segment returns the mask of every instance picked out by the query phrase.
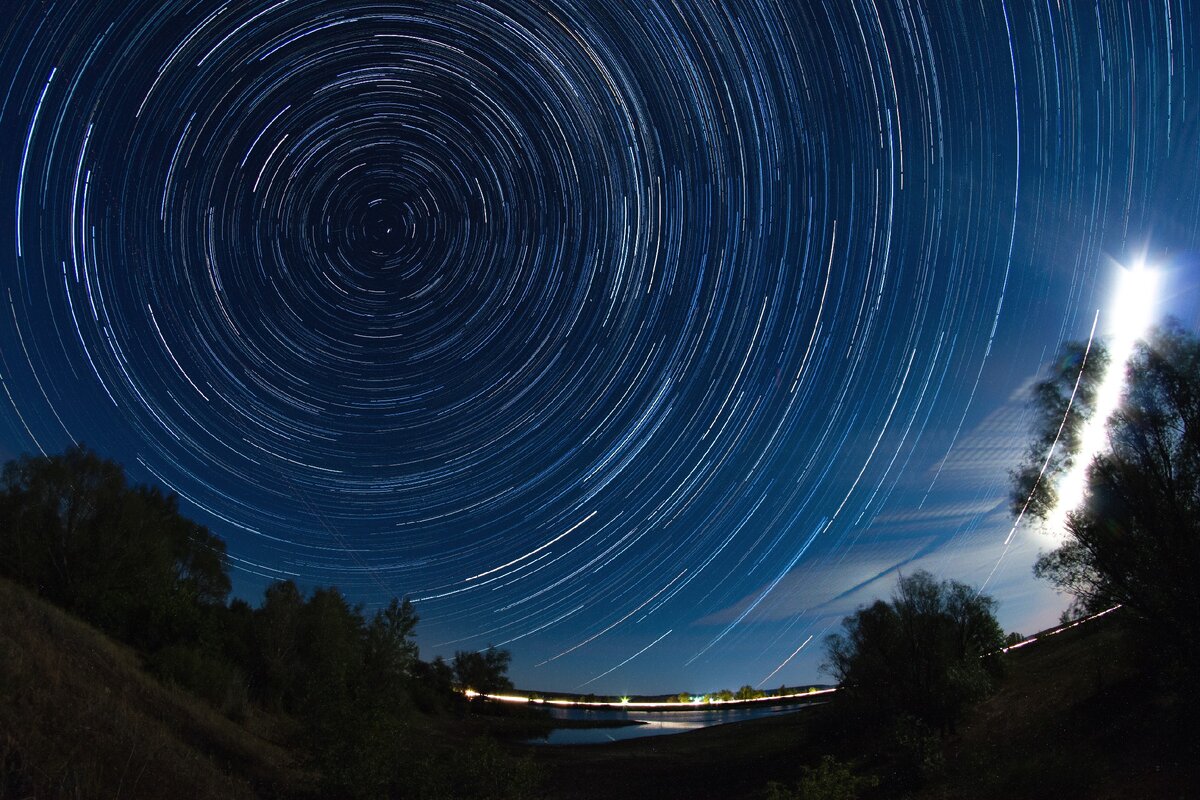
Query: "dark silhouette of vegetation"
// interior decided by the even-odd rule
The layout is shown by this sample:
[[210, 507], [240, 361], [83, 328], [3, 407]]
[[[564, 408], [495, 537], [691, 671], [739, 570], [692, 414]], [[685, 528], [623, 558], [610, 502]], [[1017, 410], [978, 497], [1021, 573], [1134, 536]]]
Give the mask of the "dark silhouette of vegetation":
[[1013, 631], [1008, 633], [1005, 637], [1003, 643], [1004, 647], [1011, 647], [1020, 643], [1025, 640], [1026, 637], [1021, 633]]
[[[1191, 717], [1153, 715], [1162, 698], [1133, 680], [1107, 638], [1069, 668], [1041, 644], [1016, 651], [1010, 657], [1043, 667], [964, 722], [948, 751], [940, 734], [955, 728], [969, 703], [990, 689], [1001, 661], [978, 656], [1004, 643], [991, 600], [962, 585], [918, 573], [902, 580], [894, 599], [858, 610], [828, 642], [830, 669], [843, 687], [830, 704], [795, 717], [767, 720], [751, 735], [711, 733], [657, 748], [684, 756], [678, 759], [540, 753], [521, 757], [477, 732], [531, 728], [533, 722], [514, 716], [493, 727], [454, 691], [455, 685], [507, 691], [509, 653], [494, 648], [421, 662], [414, 638], [418, 619], [412, 605], [398, 598], [370, 612], [331, 587], [304, 590], [288, 580], [271, 584], [257, 605], [233, 598], [221, 540], [179, 514], [176, 499], [150, 487], [130, 485], [120, 467], [80, 447], [62, 455], [9, 462], [0, 487], [0, 575], [0, 647], [0, 796], [92, 796], [517, 798], [535, 796], [544, 769], [560, 784], [589, 782], [596, 796], [625, 796], [631, 770], [648, 778], [633, 788], [650, 797], [672, 780], [695, 796], [761, 796], [767, 778], [776, 797], [891, 796], [925, 783], [948, 796], [1068, 796], [1080, 765], [1124, 757], [1125, 743], [1143, 741], [1143, 749], [1109, 773], [1086, 773], [1083, 793], [1124, 774], [1127, 788], [1165, 773], [1162, 795], [1178, 796], [1195, 761]], [[1064, 698], [1061, 671], [1079, 698], [1102, 689], [1090, 705], [1062, 705], [1087, 745], [1069, 755], [1056, 755], [1064, 722], [1042, 719], [1043, 708]], [[1163, 516], [1114, 518], [1135, 536], [1160, 536], [1143, 557], [1161, 560], [1191, 527], [1161, 528]], [[1190, 418], [1167, 431], [1184, 438], [1170, 474], [1177, 487], [1196, 477], [1194, 406]], [[788, 758], [795, 730], [809, 730], [803, 767]], [[1094, 634], [1091, 622], [1050, 640], [1055, 648]], [[45, 601], [58, 605], [134, 648], [120, 646]], [[1023, 746], [997, 773], [996, 752]], [[745, 686], [713, 695], [745, 699], [755, 691]], [[1128, 706], [1111, 725], [1106, 714], [1120, 702]], [[1001, 748], [984, 735], [999, 724]], [[1179, 505], [1194, 517], [1195, 493]], [[977, 792], [981, 775], [991, 782], [989, 793]]]
[[234, 721], [246, 720], [253, 705], [301, 723], [292, 744], [319, 777], [322, 795], [342, 797], [520, 797], [528, 795], [536, 777], [530, 764], [482, 742], [467, 746], [478, 755], [475, 772], [459, 767], [452, 749], [434, 747], [427, 733], [432, 723], [423, 715], [440, 713], [463, 701], [453, 692], [452, 679], [489, 691], [512, 688], [506, 674], [511, 655], [503, 650], [457, 654], [453, 670], [442, 659], [423, 664], [413, 637], [418, 619], [410, 602], [396, 598], [370, 616], [334, 588], [316, 588], [307, 597], [291, 580], [269, 585], [257, 610], [239, 598], [225, 604], [231, 587], [222, 540], [180, 514], [176, 499], [148, 486], [130, 486], [121, 467], [79, 446], [55, 457], [22, 457], [5, 465], [0, 493], [0, 573], [144, 653], [146, 668], [162, 680], [194, 694]]
[[756, 689], [752, 686], [748, 684], [740, 687], [734, 695], [736, 700], [750, 700], [762, 698], [766, 696], [764, 692]]
[[122, 467], [79, 446], [57, 457], [23, 457], [5, 464], [0, 491], [0, 572], [34, 589], [38, 594], [122, 640], [150, 651], [183, 641], [211, 638], [219, 627], [213, 611], [221, 607], [231, 587], [224, 563], [224, 543], [204, 528], [179, 515], [177, 500], [155, 488], [128, 485]]
[[941, 738], [955, 732], [968, 707], [991, 692], [1001, 671], [999, 658], [983, 656], [1000, 648], [1005, 637], [994, 615], [996, 601], [957, 581], [936, 581], [928, 572], [920, 571], [900, 579], [892, 602], [877, 601], [843, 620], [843, 631], [826, 637], [827, 660], [821, 667], [838, 680], [839, 688], [832, 703], [839, 710], [836, 736], [852, 740], [878, 764], [894, 790], [906, 791], [924, 784], [939, 774], [943, 763]]
[[494, 694], [514, 689], [506, 674], [512, 656], [507, 650], [495, 649], [490, 645], [484, 650], [475, 652], [467, 651], [457, 651], [454, 656], [452, 667], [456, 683], [460, 688], [484, 694]]
[[[1107, 422], [1108, 447], [1088, 465], [1086, 495], [1082, 506], [1067, 516], [1065, 543], [1040, 557], [1034, 572], [1075, 597], [1069, 619], [1121, 603], [1136, 616], [1139, 630], [1150, 635], [1148, 651], [1170, 660], [1173, 671], [1194, 676], [1200, 665], [1200, 502], [1200, 342], [1194, 334], [1172, 324], [1153, 332], [1135, 351], [1127, 368], [1127, 391], [1120, 407]], [[1014, 475], [1014, 512], [1024, 509], [1045, 519], [1055, 503], [1054, 480], [1076, 458], [1079, 431], [1088, 415], [1106, 359], [1095, 345], [1085, 362], [1073, 356], [1082, 352], [1081, 345], [1069, 345], [1056, 371], [1035, 389], [1036, 429], [1027, 460]], [[1060, 425], [1063, 431], [1045, 474], [1038, 477]], [[1065, 406], [1077, 382], [1076, 400], [1068, 414]]]
[[1058, 499], [1055, 479], [1073, 466], [1079, 450], [1083, 426], [1095, 409], [1096, 396], [1110, 361], [1109, 355], [1102, 345], [1073, 342], [1065, 345], [1053, 367], [1051, 377], [1034, 386], [1031, 403], [1036, 421], [1034, 435], [1021, 466], [1011, 474], [1013, 482], [1012, 507], [1014, 514], [1025, 514], [1044, 519], [1053, 511]]
[[857, 800], [863, 791], [879, 786], [878, 777], [855, 774], [850, 764], [844, 763], [829, 755], [824, 755], [815, 767], [802, 766], [802, 776], [793, 788], [778, 782], [767, 783], [766, 800]]
[[980, 657], [1001, 647], [1005, 637], [994, 615], [996, 601], [957, 581], [936, 581], [928, 572], [920, 571], [900, 579], [892, 602], [877, 601], [843, 620], [844, 631], [826, 638], [827, 660], [823, 667], [841, 686], [834, 700], [855, 716], [890, 720], [910, 716], [932, 729], [951, 733], [969, 704], [987, 694], [997, 677], [998, 661]]

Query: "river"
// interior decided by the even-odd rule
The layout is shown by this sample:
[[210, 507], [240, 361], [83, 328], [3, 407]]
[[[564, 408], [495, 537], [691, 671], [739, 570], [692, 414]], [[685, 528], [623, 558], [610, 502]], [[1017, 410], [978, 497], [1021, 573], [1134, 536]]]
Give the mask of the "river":
[[786, 704], [719, 709], [703, 708], [679, 711], [660, 711], [607, 709], [551, 708], [546, 709], [553, 718], [569, 720], [630, 720], [645, 723], [618, 727], [592, 728], [561, 728], [552, 730], [547, 738], [529, 740], [530, 744], [564, 745], [569, 744], [598, 744], [628, 739], [679, 733], [710, 726], [743, 721], [784, 713], [793, 713], [813, 704]]

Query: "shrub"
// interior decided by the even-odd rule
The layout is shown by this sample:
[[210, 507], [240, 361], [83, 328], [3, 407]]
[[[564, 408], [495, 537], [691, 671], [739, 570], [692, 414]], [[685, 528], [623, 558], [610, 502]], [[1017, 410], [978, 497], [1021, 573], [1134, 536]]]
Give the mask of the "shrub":
[[767, 800], [857, 800], [862, 791], [877, 786], [879, 782], [874, 776], [864, 776], [856, 775], [849, 764], [839, 761], [832, 756], [826, 754], [815, 767], [805, 766], [800, 780], [792, 790], [779, 782], [770, 782], [767, 787]]

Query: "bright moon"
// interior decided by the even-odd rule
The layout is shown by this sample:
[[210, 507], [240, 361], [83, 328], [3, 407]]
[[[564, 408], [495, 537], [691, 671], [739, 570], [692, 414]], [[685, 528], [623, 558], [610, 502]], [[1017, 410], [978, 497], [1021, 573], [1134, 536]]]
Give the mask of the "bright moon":
[[1109, 330], [1108, 346], [1110, 361], [1097, 393], [1094, 414], [1085, 421], [1080, 440], [1080, 449], [1070, 469], [1058, 485], [1058, 503], [1046, 521], [1047, 531], [1056, 537], [1064, 534], [1067, 515], [1079, 507], [1084, 497], [1087, 470], [1095, 456], [1107, 447], [1107, 427], [1109, 419], [1117, 408], [1125, 391], [1127, 366], [1136, 344], [1154, 322], [1160, 274], [1139, 261], [1134, 266], [1120, 270], [1116, 289], [1108, 310], [1106, 326]]

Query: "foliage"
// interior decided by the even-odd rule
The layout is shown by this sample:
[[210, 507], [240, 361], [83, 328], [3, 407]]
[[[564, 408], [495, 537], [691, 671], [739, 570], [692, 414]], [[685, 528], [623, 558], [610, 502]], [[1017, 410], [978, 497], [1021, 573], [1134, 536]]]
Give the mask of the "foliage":
[[407, 598], [401, 601], [394, 597], [387, 607], [376, 612], [366, 630], [365, 657], [369, 670], [381, 679], [386, 680], [400, 681], [411, 676], [414, 664], [418, 659], [419, 651], [413, 639], [418, 618], [411, 603]]
[[738, 689], [734, 696], [738, 700], [751, 700], [765, 697], [765, 693], [756, 689], [752, 686], [747, 684]]
[[767, 800], [858, 800], [862, 791], [876, 787], [880, 781], [873, 776], [856, 775], [849, 764], [839, 761], [831, 755], [826, 755], [813, 767], [803, 766], [802, 777], [792, 790], [779, 782], [770, 782], [767, 787]]
[[843, 620], [844, 631], [826, 638], [827, 660], [822, 668], [835, 677], [842, 688], [834, 698], [849, 715], [884, 721], [907, 714], [942, 732], [952, 731], [968, 705], [986, 694], [993, 687], [996, 660], [980, 657], [1001, 647], [1004, 635], [994, 616], [996, 601], [955, 580], [937, 583], [929, 573], [920, 571], [901, 579], [891, 603], [877, 601]]
[[418, 619], [410, 603], [394, 599], [367, 622], [360, 607], [351, 605], [336, 588], [317, 588], [306, 601], [292, 582], [280, 582], [268, 587], [258, 617], [260, 670], [258, 688], [265, 700], [298, 716], [305, 726], [300, 742], [310, 764], [320, 774], [323, 792], [330, 796], [363, 798], [395, 795], [410, 777], [412, 693], [420, 691], [415, 683], [417, 648], [412, 638]]
[[893, 720], [887, 732], [884, 751], [890, 772], [890, 781], [892, 785], [902, 789], [914, 789], [924, 785], [932, 779], [941, 775], [946, 764], [940, 737], [924, 720], [908, 714], [901, 714]]
[[454, 656], [452, 666], [456, 682], [462, 689], [469, 689], [484, 694], [492, 694], [511, 690], [513, 685], [506, 675], [511, 658], [509, 651], [495, 648], [490, 645], [485, 649], [480, 651], [457, 651]]
[[412, 667], [414, 686], [418, 688], [414, 693], [414, 702], [421, 712], [429, 714], [441, 713], [462, 702], [462, 696], [454, 691], [454, 675], [452, 667], [440, 655], [430, 662], [415, 660]]
[[122, 468], [79, 445], [58, 456], [26, 457], [5, 464], [0, 491], [0, 571], [114, 635], [150, 650], [188, 639], [204, 628], [205, 609], [223, 603], [231, 585], [226, 571], [224, 543], [201, 526], [179, 515], [177, 499], [149, 486], [129, 486]]
[[1032, 400], [1033, 412], [1038, 422], [1036, 431], [1020, 467], [1012, 473], [1013, 491], [1011, 496], [1012, 510], [1015, 515], [1027, 514], [1044, 519], [1053, 511], [1058, 499], [1055, 477], [1066, 472], [1073, 466], [1079, 449], [1083, 426], [1094, 410], [1098, 391], [1110, 360], [1108, 353], [1101, 344], [1067, 343], [1053, 368], [1051, 376], [1034, 387]]
[[301, 667], [298, 654], [299, 618], [305, 601], [297, 586], [291, 580], [273, 583], [266, 588], [261, 606], [253, 616], [251, 648], [255, 671], [255, 688], [260, 700], [273, 710], [279, 710], [295, 704], [299, 690]]
[[165, 682], [174, 684], [204, 700], [233, 720], [244, 720], [248, 713], [248, 700], [246, 679], [242, 671], [228, 661], [194, 645], [177, 644], [166, 647], [151, 656], [147, 665], [151, 672]]
[[[1174, 660], [1193, 672], [1200, 663], [1200, 586], [1195, 577], [1200, 571], [1200, 339], [1174, 325], [1158, 330], [1136, 348], [1128, 366], [1126, 397], [1108, 422], [1108, 448], [1089, 465], [1086, 497], [1081, 507], [1068, 516], [1065, 543], [1039, 558], [1034, 572], [1076, 597], [1072, 616], [1122, 604], [1135, 613], [1155, 640], [1154, 649], [1174, 656]], [[1051, 407], [1039, 403], [1038, 427], [1028, 461], [1016, 476], [1015, 495], [1026, 492], [1031, 465], [1052, 427], [1058, 427]], [[1055, 375], [1038, 391], [1045, 396], [1064, 397], [1069, 373]], [[1044, 518], [1052, 494], [1040, 485], [1029, 506]], [[1078, 417], [1072, 417], [1070, 427], [1078, 427]], [[1062, 470], [1060, 464], [1053, 464], [1052, 474]]]

